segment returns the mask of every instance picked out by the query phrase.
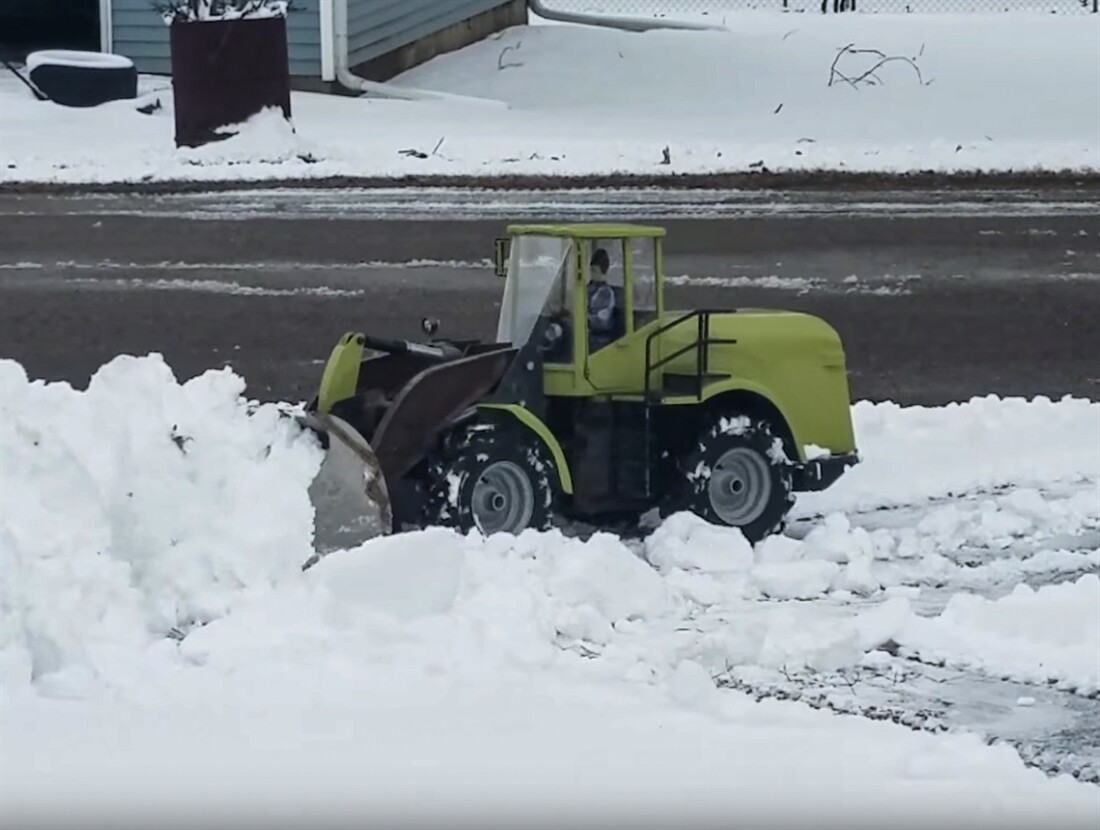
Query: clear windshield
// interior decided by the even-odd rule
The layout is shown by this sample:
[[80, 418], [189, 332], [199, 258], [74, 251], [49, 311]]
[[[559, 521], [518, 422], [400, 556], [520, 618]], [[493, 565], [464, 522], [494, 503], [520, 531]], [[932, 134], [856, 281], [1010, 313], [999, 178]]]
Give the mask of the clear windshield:
[[508, 271], [502, 302], [497, 338], [498, 342], [509, 342], [517, 348], [526, 344], [540, 316], [544, 313], [555, 313], [562, 310], [566, 295], [567, 273], [570, 261], [571, 239], [561, 237], [522, 235], [514, 238], [510, 251]]

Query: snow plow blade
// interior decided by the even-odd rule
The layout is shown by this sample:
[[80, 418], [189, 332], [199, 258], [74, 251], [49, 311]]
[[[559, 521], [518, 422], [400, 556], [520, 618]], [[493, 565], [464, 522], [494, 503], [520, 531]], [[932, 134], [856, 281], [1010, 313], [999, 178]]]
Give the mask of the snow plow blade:
[[347, 422], [331, 414], [309, 413], [298, 420], [317, 434], [325, 451], [324, 461], [309, 488], [309, 495], [314, 508], [314, 544], [315, 557], [323, 556], [333, 551], [357, 547], [370, 539], [393, 532], [392, 507], [387, 487], [376, 455], [370, 444]]

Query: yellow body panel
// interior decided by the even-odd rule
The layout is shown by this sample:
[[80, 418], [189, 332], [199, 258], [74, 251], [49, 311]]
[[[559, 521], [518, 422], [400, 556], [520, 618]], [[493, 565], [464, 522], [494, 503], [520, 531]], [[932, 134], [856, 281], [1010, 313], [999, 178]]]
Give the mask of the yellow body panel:
[[[821, 318], [798, 312], [761, 309], [744, 309], [733, 312], [716, 312], [710, 316], [709, 338], [737, 340], [736, 344], [714, 344], [707, 347], [708, 372], [730, 376], [705, 383], [702, 393], [703, 402], [727, 392], [743, 390], [765, 397], [779, 410], [789, 425], [800, 461], [806, 460], [805, 446], [812, 443], [839, 455], [855, 451], [844, 351], [838, 333]], [[645, 354], [647, 337], [663, 325], [683, 315], [672, 311], [663, 320], [652, 323], [588, 357], [586, 379], [591, 393], [618, 396], [639, 396], [645, 388]], [[651, 364], [698, 340], [697, 322], [690, 320], [654, 337], [651, 348]], [[651, 389], [660, 390], [664, 373], [695, 374], [698, 354], [692, 349], [652, 372]], [[698, 397], [682, 395], [664, 399], [662, 405], [698, 405]], [[572, 394], [585, 394], [587, 390], [575, 390]]]

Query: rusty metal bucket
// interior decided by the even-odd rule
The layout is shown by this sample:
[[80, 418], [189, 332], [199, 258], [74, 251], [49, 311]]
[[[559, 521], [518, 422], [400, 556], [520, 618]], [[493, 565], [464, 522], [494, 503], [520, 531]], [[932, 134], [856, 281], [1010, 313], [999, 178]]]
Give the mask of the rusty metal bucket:
[[393, 533], [392, 506], [387, 486], [376, 455], [368, 442], [344, 420], [330, 414], [311, 413], [299, 418], [299, 422], [318, 436], [325, 451], [324, 460], [309, 489], [309, 495], [314, 508], [314, 550], [316, 559], [337, 550], [354, 548], [373, 538]]

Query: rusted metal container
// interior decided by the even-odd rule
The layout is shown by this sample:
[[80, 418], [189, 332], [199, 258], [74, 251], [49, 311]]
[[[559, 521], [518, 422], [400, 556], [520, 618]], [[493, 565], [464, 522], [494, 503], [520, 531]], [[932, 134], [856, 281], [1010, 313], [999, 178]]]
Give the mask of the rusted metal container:
[[289, 69], [286, 20], [282, 16], [274, 17], [172, 23], [170, 29], [171, 59], [175, 113], [176, 146], [193, 147], [230, 137], [231, 133], [217, 133], [219, 129], [242, 122], [269, 107], [279, 107], [287, 119], [291, 118]]

